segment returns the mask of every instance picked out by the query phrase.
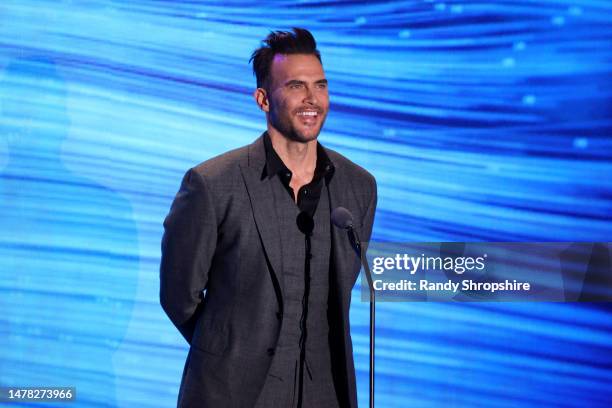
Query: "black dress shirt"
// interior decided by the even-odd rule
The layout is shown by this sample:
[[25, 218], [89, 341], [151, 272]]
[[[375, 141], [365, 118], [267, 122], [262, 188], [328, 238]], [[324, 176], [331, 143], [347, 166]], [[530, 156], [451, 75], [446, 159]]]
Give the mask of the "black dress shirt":
[[[317, 159], [313, 178], [310, 182], [299, 189], [297, 199], [297, 204], [300, 210], [313, 217], [320, 198], [324, 179], [327, 184], [333, 175], [334, 167], [322, 146], [317, 141]], [[295, 203], [295, 193], [290, 185], [292, 173], [283, 162], [273, 148], [269, 134], [265, 131], [264, 138], [264, 144], [266, 152], [266, 166], [265, 170], [266, 176], [270, 178], [277, 175]]]

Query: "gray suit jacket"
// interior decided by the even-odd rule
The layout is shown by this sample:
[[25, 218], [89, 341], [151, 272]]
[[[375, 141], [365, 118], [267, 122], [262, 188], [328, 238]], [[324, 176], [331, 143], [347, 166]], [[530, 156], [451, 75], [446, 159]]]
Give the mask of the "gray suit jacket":
[[[271, 183], [279, 181], [262, 176], [266, 160], [263, 140], [262, 136], [252, 144], [215, 157], [191, 169], [186, 173], [165, 222], [160, 273], [160, 302], [170, 319], [191, 346], [184, 369], [177, 406], [213, 408], [234, 407], [253, 407], [265, 381], [279, 333], [283, 309], [280, 245], [283, 235], [274, 216]], [[328, 314], [334, 379], [334, 384], [342, 406], [356, 408], [356, 385], [349, 318], [351, 292], [360, 269], [359, 261], [350, 245], [346, 232], [332, 226], [332, 241]], [[328, 187], [331, 209], [342, 206], [350, 210], [362, 241], [368, 241], [371, 234], [377, 198], [375, 180], [371, 174], [334, 151], [325, 149], [336, 169]]]

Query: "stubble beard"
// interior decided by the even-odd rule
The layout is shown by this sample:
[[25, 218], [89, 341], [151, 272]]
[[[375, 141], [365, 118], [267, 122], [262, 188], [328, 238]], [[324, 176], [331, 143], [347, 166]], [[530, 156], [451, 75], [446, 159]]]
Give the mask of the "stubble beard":
[[326, 112], [321, 113], [321, 122], [315, 133], [311, 135], [306, 135], [295, 127], [292, 122], [292, 114], [284, 115], [278, 115], [274, 113], [276, 110], [270, 112], [270, 120], [273, 127], [286, 138], [293, 141], [301, 143], [306, 143], [317, 139], [323, 127], [327, 115]]

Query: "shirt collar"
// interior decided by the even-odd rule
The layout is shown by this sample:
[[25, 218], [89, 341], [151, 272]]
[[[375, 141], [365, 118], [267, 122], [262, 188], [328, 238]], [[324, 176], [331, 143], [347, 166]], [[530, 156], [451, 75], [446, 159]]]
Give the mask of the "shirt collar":
[[[291, 178], [292, 174], [291, 172], [283, 162], [274, 149], [267, 130], [264, 134], [264, 143], [266, 154], [266, 158], [265, 175], [270, 178], [277, 174], [283, 181], [288, 183]], [[321, 144], [317, 141], [317, 160], [313, 180], [319, 179], [325, 177], [328, 183], [334, 171], [334, 166]]]

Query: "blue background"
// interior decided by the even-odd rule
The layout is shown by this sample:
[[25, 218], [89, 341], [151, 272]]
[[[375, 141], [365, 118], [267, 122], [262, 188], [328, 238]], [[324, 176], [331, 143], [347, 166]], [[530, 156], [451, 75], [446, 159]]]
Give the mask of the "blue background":
[[[185, 170], [201, 161], [254, 140], [265, 127], [265, 119], [250, 97], [255, 84], [247, 58], [270, 30], [301, 26], [311, 29], [317, 39], [330, 85], [331, 111], [320, 140], [370, 170], [378, 179], [379, 201], [373, 239], [388, 241], [610, 241], [612, 198], [612, 4], [604, 1], [458, 1], [352, 2], [277, 1], [271, 2], [69, 1], [1, 1], [0, 12], [0, 384], [77, 386], [77, 406], [174, 407], [187, 347], [158, 304], [161, 226]], [[514, 304], [385, 303], [378, 306], [377, 397], [378, 407], [526, 407], [530, 406], [605, 407], [612, 399], [612, 308], [607, 304], [548, 303]], [[359, 285], [354, 290], [351, 317], [361, 407], [368, 404], [368, 304], [360, 302]]]

